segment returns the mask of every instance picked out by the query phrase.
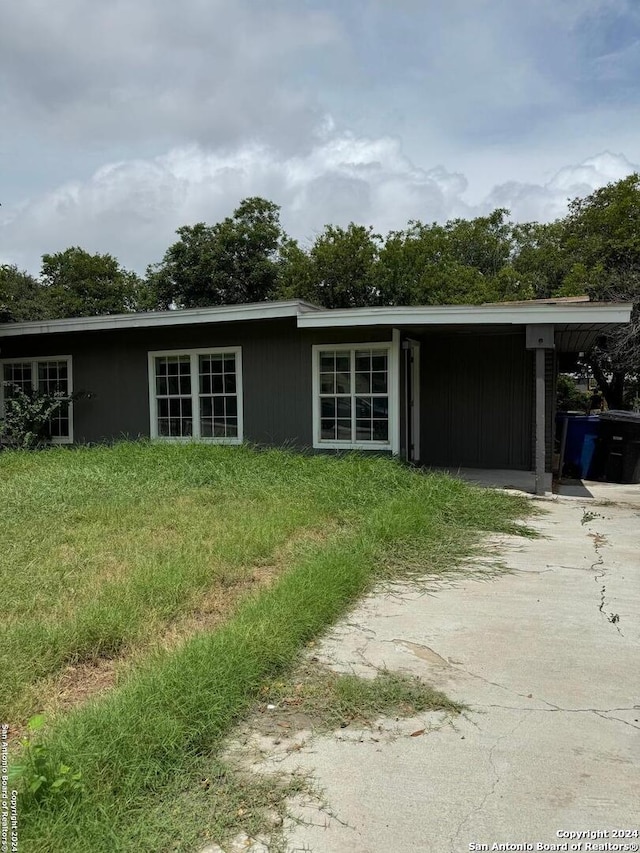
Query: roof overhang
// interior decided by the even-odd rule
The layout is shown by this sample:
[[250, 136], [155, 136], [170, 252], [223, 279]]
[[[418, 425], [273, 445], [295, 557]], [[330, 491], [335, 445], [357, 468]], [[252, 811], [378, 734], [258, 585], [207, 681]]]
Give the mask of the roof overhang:
[[602, 327], [629, 322], [632, 305], [627, 303], [597, 303], [580, 302], [551, 304], [531, 303], [469, 306], [463, 305], [390, 307], [320, 310], [298, 315], [298, 328], [331, 328], [365, 326], [455, 326], [547, 324], [569, 326], [580, 324]]
[[12, 323], [0, 325], [0, 337], [49, 334], [124, 329], [167, 327], [186, 325], [271, 319], [303, 316], [306, 312], [321, 311], [319, 307], [300, 300], [268, 302], [164, 311], [134, 313]]
[[327, 310], [301, 300], [279, 301], [156, 312], [121, 314], [4, 324], [0, 325], [0, 338], [4, 337], [166, 327], [290, 318], [294, 318], [299, 329], [363, 327], [400, 327], [418, 330], [428, 327], [435, 331], [469, 332], [483, 326], [488, 333], [529, 325], [554, 325], [557, 345], [560, 350], [586, 350], [599, 336], [630, 320], [632, 305], [627, 303], [553, 302], [508, 303], [473, 306], [466, 305], [387, 307], [376, 307]]

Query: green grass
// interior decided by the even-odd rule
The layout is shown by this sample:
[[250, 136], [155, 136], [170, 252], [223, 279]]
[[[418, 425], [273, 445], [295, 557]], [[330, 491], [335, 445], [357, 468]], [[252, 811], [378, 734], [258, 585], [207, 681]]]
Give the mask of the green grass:
[[[408, 717], [427, 711], [444, 711], [455, 714], [460, 713], [465, 706], [450, 700], [447, 696], [416, 677], [384, 670], [379, 671], [374, 678], [365, 678], [349, 673], [339, 673], [319, 664], [308, 663], [296, 670], [291, 678], [264, 686], [261, 692], [261, 702], [254, 717], [263, 732], [277, 732], [279, 727], [328, 731], [346, 727], [354, 723], [369, 726], [379, 717]], [[267, 705], [276, 706], [271, 710], [265, 709]]]
[[[187, 805], [175, 814], [176, 791], [196, 790], [203, 763], [214, 761], [219, 743], [255, 700], [265, 682], [290, 667], [304, 645], [332, 623], [375, 581], [380, 566], [395, 552], [422, 550], [425, 571], [445, 571], [471, 553], [483, 531], [515, 531], [528, 503], [500, 493], [480, 490], [441, 475], [423, 476], [386, 459], [351, 456], [342, 459], [239, 448], [123, 444], [115, 447], [31, 454], [0, 454], [0, 502], [4, 509], [2, 533], [9, 559], [2, 568], [9, 621], [3, 624], [2, 663], [20, 699], [14, 701], [17, 709], [38, 697], [38, 685], [71, 661], [91, 659], [141, 645], [149, 650], [117, 688], [61, 718], [46, 730], [44, 742], [52, 777], [61, 762], [82, 773], [83, 791], [72, 796], [21, 797], [22, 844], [32, 851], [114, 851], [196, 849]], [[154, 646], [153, 639], [175, 615], [188, 613], [212, 587], [237, 583], [305, 529], [327, 529], [325, 540], [301, 541], [275, 584], [246, 599], [217, 630], [199, 633], [171, 652]], [[200, 808], [193, 819], [207, 821]]]

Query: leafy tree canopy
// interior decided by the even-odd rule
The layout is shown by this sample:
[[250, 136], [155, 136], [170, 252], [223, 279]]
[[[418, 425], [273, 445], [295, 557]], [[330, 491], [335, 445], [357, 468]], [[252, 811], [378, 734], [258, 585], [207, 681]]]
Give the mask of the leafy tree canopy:
[[19, 271], [16, 265], [0, 265], [0, 322], [23, 322], [31, 320], [45, 319], [50, 316], [48, 307], [43, 296], [43, 289], [38, 280], [24, 271]]
[[258, 196], [243, 200], [231, 217], [211, 226], [204, 223], [178, 228], [177, 233], [180, 239], [167, 250], [162, 262], [148, 269], [148, 280], [160, 307], [198, 307], [213, 305], [255, 302], [276, 298], [279, 268], [278, 255], [286, 239], [279, 221], [279, 206]]
[[77, 246], [61, 252], [43, 255], [41, 275], [41, 281], [46, 289], [46, 301], [50, 307], [50, 316], [62, 318], [108, 314], [125, 313], [136, 310], [142, 283], [135, 274], [124, 269], [111, 254], [91, 254]]

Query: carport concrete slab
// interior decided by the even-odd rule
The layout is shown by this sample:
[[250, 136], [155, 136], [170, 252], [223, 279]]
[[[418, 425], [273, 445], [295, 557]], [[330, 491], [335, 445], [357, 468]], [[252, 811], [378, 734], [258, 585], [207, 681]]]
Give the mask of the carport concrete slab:
[[461, 717], [449, 718], [428, 713], [412, 720], [387, 721], [378, 729], [307, 738], [299, 750], [266, 753], [261, 769], [308, 772], [324, 792], [324, 801], [309, 798], [291, 803], [295, 817], [287, 826], [287, 850], [323, 853], [393, 853], [489, 850], [493, 844], [561, 844], [557, 832], [608, 831], [640, 827], [640, 487], [627, 487], [624, 504], [599, 506], [592, 501], [569, 500], [535, 501], [544, 512], [531, 523], [541, 533], [538, 539], [504, 537], [486, 542], [489, 558], [499, 550], [512, 573], [490, 576], [487, 560], [477, 560], [478, 575], [429, 582], [427, 592], [404, 587], [371, 595], [324, 639], [317, 654], [333, 667], [372, 677], [380, 667], [416, 674], [470, 708]]

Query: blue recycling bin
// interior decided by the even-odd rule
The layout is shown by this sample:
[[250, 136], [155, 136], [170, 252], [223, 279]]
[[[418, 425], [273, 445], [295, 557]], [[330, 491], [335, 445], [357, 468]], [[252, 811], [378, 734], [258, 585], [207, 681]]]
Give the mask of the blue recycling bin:
[[581, 479], [597, 476], [593, 469], [594, 456], [600, 431], [600, 419], [598, 415], [585, 415], [563, 412], [558, 412], [556, 418], [558, 435], [561, 439], [566, 424], [566, 435], [560, 476]]

